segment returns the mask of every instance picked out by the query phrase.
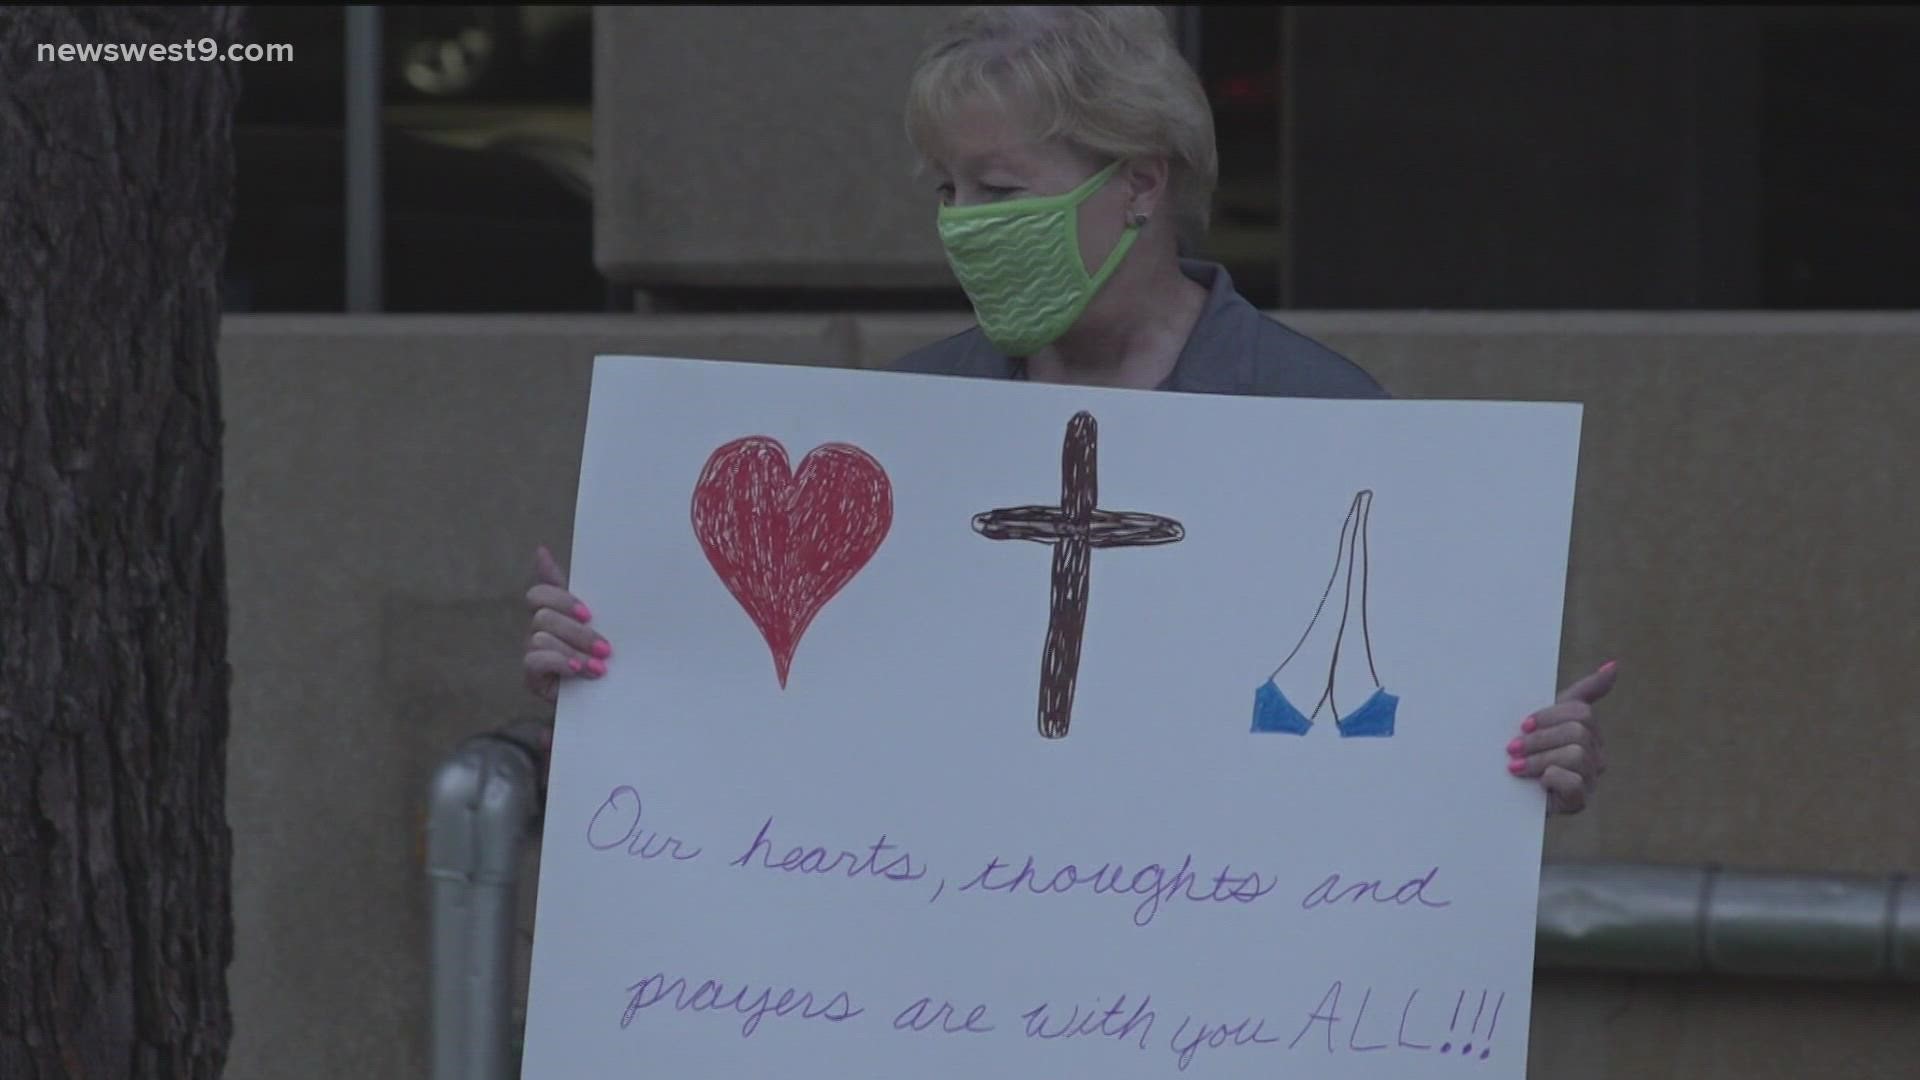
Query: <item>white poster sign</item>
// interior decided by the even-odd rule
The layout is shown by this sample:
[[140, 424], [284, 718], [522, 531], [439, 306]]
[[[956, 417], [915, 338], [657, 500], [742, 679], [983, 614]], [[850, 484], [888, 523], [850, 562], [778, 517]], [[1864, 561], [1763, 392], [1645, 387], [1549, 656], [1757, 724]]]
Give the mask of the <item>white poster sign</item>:
[[1544, 794], [1507, 773], [1505, 747], [1528, 712], [1553, 701], [1581, 415], [1577, 405], [1292, 400], [1115, 391], [785, 366], [606, 357], [596, 365], [578, 499], [571, 582], [616, 650], [606, 678], [572, 682], [561, 698], [544, 839], [524, 1074], [533, 1080], [586, 1077], [761, 1078], [1524, 1077]]

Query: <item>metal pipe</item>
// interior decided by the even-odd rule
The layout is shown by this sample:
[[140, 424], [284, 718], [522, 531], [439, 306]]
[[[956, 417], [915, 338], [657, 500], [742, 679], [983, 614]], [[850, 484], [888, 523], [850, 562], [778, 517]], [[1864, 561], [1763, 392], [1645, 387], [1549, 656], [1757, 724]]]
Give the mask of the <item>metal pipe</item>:
[[1542, 868], [1536, 965], [1548, 969], [1767, 977], [1858, 982], [1891, 981], [1920, 982], [1920, 892], [1901, 875], [1882, 877], [1737, 871], [1708, 866], [1552, 863]]
[[384, 231], [382, 189], [382, 14], [379, 6], [359, 5], [346, 8], [345, 82], [346, 86], [345, 131], [345, 270], [347, 311], [358, 313], [378, 312], [383, 306], [383, 271]]
[[512, 1014], [517, 887], [521, 860], [540, 813], [540, 780], [533, 756], [523, 744], [500, 734], [468, 739], [435, 772], [430, 791], [427, 870], [431, 891], [431, 1047], [433, 1080], [508, 1080], [517, 1073]]

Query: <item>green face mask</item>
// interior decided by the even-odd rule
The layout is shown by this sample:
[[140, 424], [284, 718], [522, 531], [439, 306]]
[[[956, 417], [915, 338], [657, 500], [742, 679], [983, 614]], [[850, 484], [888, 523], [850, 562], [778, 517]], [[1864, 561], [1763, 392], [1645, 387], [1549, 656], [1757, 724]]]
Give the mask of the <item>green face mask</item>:
[[1130, 223], [1099, 270], [1089, 276], [1081, 255], [1078, 234], [1078, 208], [1110, 179], [1121, 163], [1115, 162], [1069, 193], [962, 207], [941, 207], [937, 225], [953, 271], [971, 301], [983, 333], [994, 346], [1010, 356], [1028, 356], [1065, 335], [1118, 266], [1137, 237], [1138, 229]]

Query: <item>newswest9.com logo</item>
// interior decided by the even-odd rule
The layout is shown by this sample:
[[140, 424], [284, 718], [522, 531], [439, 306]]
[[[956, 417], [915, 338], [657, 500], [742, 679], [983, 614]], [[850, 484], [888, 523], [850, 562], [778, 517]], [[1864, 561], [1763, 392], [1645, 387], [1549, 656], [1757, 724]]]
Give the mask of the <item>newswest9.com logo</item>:
[[110, 43], [60, 44], [42, 43], [36, 46], [36, 59], [42, 62], [130, 63], [153, 62], [292, 62], [293, 48], [288, 44], [237, 43], [224, 47], [214, 38], [201, 38], [182, 42], [166, 43]]

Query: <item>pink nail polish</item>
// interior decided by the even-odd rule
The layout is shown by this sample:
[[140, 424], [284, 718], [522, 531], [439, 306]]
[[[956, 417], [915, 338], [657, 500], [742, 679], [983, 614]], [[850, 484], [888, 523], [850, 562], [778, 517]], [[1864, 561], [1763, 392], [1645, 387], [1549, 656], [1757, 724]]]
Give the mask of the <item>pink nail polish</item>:
[[1508, 744], [1507, 749], [1510, 758], [1517, 758], [1523, 748], [1523, 744], [1521, 738], [1515, 738]]
[[612, 650], [610, 644], [603, 640], [596, 641], [592, 649], [592, 653], [596, 657], [604, 660], [610, 657]]
[[1522, 731], [1526, 733], [1532, 733], [1537, 729], [1538, 723], [1535, 717], [1530, 715], [1523, 720], [1521, 727]]
[[592, 617], [590, 609], [583, 603], [575, 605], [574, 613], [575, 617], [581, 622], [590, 622]]
[[596, 677], [604, 676], [608, 668], [605, 663], [597, 659], [590, 662], [588, 666], [589, 671]]
[[568, 662], [568, 667], [573, 673], [578, 674], [582, 669], [582, 665], [579, 660], [571, 659]]
[[1509, 760], [1508, 768], [1510, 772], [1517, 775], [1525, 769], [1525, 761], [1517, 756]]
[[1617, 661], [1609, 660], [1598, 669], [1601, 674], [1609, 673], [1615, 669], [1617, 665]]

